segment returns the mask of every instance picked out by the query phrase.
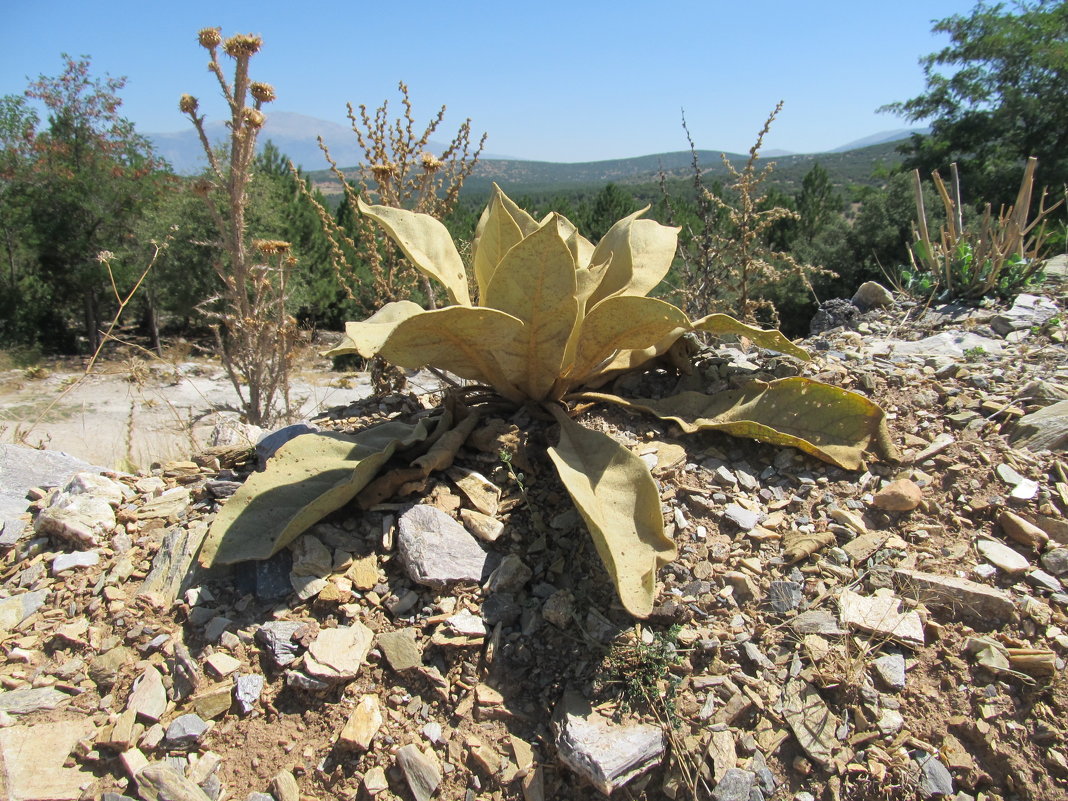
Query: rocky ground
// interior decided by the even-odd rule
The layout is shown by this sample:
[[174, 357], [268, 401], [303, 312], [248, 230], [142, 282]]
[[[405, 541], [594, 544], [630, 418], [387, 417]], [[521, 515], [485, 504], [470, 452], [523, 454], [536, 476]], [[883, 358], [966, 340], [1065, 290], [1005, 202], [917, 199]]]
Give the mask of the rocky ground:
[[[1062, 292], [1055, 287], [1010, 309], [925, 308], [903, 301], [867, 311], [832, 303], [805, 345], [816, 357], [806, 365], [772, 354], [721, 346], [701, 353], [693, 377], [656, 372], [623, 379], [644, 395], [683, 385], [715, 391], [755, 377], [805, 374], [863, 393], [883, 405], [903, 459], [851, 473], [785, 450], [711, 433], [686, 437], [656, 421], [598, 407], [584, 411], [585, 422], [625, 441], [653, 470], [679, 558], [661, 571], [653, 617], [636, 622], [620, 607], [579, 518], [544, 454], [553, 427], [529, 412], [484, 417], [450, 469], [413, 495], [334, 514], [273, 559], [207, 575], [187, 570], [211, 519], [259, 458], [239, 441], [136, 475], [79, 473], [84, 466], [5, 445], [2, 484], [29, 488], [28, 499], [6, 510], [0, 553], [0, 797], [15, 799], [139, 798], [151, 801], [350, 799], [579, 799], [606, 793], [622, 799], [1028, 799], [1068, 799], [1068, 466], [1068, 378]], [[404, 392], [354, 403], [316, 421], [323, 428], [354, 431], [382, 419], [410, 419], [438, 402], [434, 396]]]

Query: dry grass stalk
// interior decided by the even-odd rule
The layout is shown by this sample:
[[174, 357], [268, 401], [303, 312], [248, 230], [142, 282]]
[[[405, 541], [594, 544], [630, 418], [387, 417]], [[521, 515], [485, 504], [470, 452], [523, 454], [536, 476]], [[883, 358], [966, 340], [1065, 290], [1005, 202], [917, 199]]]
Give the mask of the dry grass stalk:
[[[388, 99], [372, 115], [362, 103], [357, 111], [349, 103], [348, 118], [364, 155], [355, 184], [340, 169], [323, 141], [319, 142], [332, 171], [342, 184], [349, 208], [355, 210], [357, 197], [362, 195], [367, 202], [420, 212], [443, 220], [455, 206], [463, 183], [473, 170], [481, 154], [486, 138], [484, 133], [476, 146], [471, 145], [471, 119], [466, 119], [440, 157], [429, 152], [430, 139], [444, 119], [445, 105], [418, 135], [407, 86], [401, 81], [399, 89], [404, 110], [400, 118], [390, 120]], [[366, 303], [370, 312], [386, 302], [410, 298], [418, 286], [424, 293], [429, 307], [436, 307], [435, 292], [430, 282], [411, 267], [397, 246], [368, 219], [356, 213], [354, 235], [350, 235], [342, 224], [316, 201], [307, 185], [301, 180], [302, 191], [316, 207], [323, 229], [331, 243], [331, 261], [340, 284], [350, 298]], [[357, 270], [358, 265], [366, 265], [372, 286], [361, 288]]]
[[[210, 52], [209, 70], [215, 75], [230, 110], [229, 159], [221, 160], [212, 149], [195, 96], [183, 95], [178, 106], [196, 128], [215, 180], [199, 180], [193, 189], [203, 198], [219, 232], [219, 256], [213, 264], [223, 287], [219, 293], [201, 305], [210, 319], [224, 367], [239, 398], [247, 421], [260, 426], [290, 415], [289, 376], [296, 333], [296, 321], [287, 311], [289, 273], [296, 262], [288, 255], [289, 243], [248, 243], [246, 227], [247, 191], [252, 178], [257, 137], [265, 121], [261, 106], [276, 99], [271, 85], [249, 80], [249, 62], [263, 43], [259, 36], [238, 34], [223, 41], [219, 28], [205, 28], [199, 32], [199, 43]], [[219, 46], [234, 62], [233, 82], [227, 78], [219, 59]]]
[[1000, 208], [995, 218], [990, 203], [986, 204], [977, 225], [967, 225], [964, 219], [959, 176], [956, 162], [950, 166], [951, 178], [948, 187], [937, 171], [931, 175], [946, 213], [946, 222], [936, 238], [932, 239], [927, 220], [919, 171], [914, 171], [914, 189], [916, 200], [917, 218], [910, 255], [915, 274], [929, 276], [932, 293], [942, 289], [948, 297], [976, 299], [994, 294], [1008, 296], [1028, 285], [1038, 275], [1048, 234], [1046, 227], [1047, 218], [1063, 201], [1046, 206], [1047, 193], [1043, 189], [1035, 218], [1029, 221], [1037, 159], [1031, 156], [1026, 163], [1015, 205]]
[[[709, 190], [704, 183], [695, 145], [683, 118], [683, 124], [692, 154], [693, 181], [696, 192], [698, 227], [686, 226], [688, 235], [680, 244], [679, 291], [684, 309], [693, 317], [715, 312], [730, 313], [745, 322], [777, 327], [778, 316], [773, 305], [763, 294], [766, 288], [791, 275], [799, 277], [811, 290], [810, 277], [817, 274], [833, 274], [823, 268], [800, 263], [789, 253], [774, 250], [766, 244], [766, 235], [771, 227], [783, 220], [798, 219], [797, 212], [781, 207], [762, 208], [762, 187], [774, 170], [774, 161], [758, 170], [757, 164], [764, 139], [783, 105], [781, 100], [766, 120], [743, 168], [738, 170], [723, 153], [720, 157], [730, 177], [727, 199]], [[668, 203], [669, 219], [677, 216], [666, 189], [666, 175], [660, 172], [661, 188]]]

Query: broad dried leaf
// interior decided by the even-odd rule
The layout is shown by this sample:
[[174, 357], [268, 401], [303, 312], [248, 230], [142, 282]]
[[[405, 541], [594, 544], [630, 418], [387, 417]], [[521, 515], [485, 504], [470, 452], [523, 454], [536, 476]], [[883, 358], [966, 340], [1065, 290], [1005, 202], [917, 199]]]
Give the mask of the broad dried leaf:
[[483, 304], [522, 320], [524, 325], [519, 337], [498, 338], [480, 334], [480, 340], [494, 349], [508, 379], [526, 392], [529, 398], [539, 400], [546, 397], [561, 372], [566, 346], [576, 323], [578, 312], [574, 258], [563, 237], [564, 230], [557, 215], [553, 214], [539, 229], [514, 247], [505, 255], [487, 289]]
[[693, 329], [706, 331], [715, 335], [732, 334], [746, 337], [760, 347], [793, 356], [804, 361], [808, 361], [812, 358], [806, 351], [791, 342], [777, 330], [767, 330], [749, 326], [725, 314], [712, 314], [693, 322]]
[[783, 557], [787, 564], [791, 564], [806, 558], [831, 545], [835, 544], [836, 538], [834, 534], [829, 532], [820, 532], [808, 533], [792, 530], [785, 534], [783, 543], [784, 551]]
[[547, 449], [563, 483], [588, 527], [597, 551], [614, 583], [624, 607], [633, 615], [643, 618], [651, 613], [655, 592], [656, 573], [658, 568], [677, 557], [676, 546], [664, 533], [659, 493], [648, 469], [640, 458], [605, 434], [586, 429], [574, 422], [558, 407], [552, 406], [552, 411], [560, 425], [559, 445]]
[[415, 370], [430, 365], [453, 373], [461, 377], [489, 384], [504, 397], [521, 403], [526, 397], [509, 379], [497, 358], [510, 343], [520, 342], [525, 329], [521, 321], [501, 311], [481, 307], [451, 306], [441, 309], [423, 312], [400, 323], [379, 349], [379, 355], [398, 366]]
[[359, 210], [379, 223], [402, 250], [415, 267], [426, 275], [439, 281], [445, 286], [451, 303], [467, 306], [471, 304], [464, 264], [446, 227], [432, 216], [403, 209], [381, 206], [371, 206], [357, 198]]
[[598, 399], [645, 411], [675, 422], [688, 433], [704, 430], [720, 430], [732, 435], [795, 448], [845, 469], [854, 470], [862, 467], [865, 451], [871, 451], [883, 458], [896, 459], [898, 454], [890, 439], [883, 410], [861, 395], [803, 377], [792, 377], [770, 382], [752, 381], [741, 389], [709, 395], [697, 392], [686, 392], [663, 399], [629, 399], [595, 393], [582, 393], [584, 399]]
[[641, 296], [623, 295], [608, 298], [594, 306], [583, 321], [580, 331], [575, 365], [569, 377], [571, 386], [580, 386], [600, 368], [605, 369], [620, 351], [632, 351], [646, 348], [652, 343], [676, 339], [690, 329], [690, 322], [683, 311], [664, 301]]
[[615, 223], [599, 242], [591, 257], [592, 264], [610, 263], [599, 286], [589, 300], [592, 305], [612, 295], [622, 294], [644, 296], [661, 282], [669, 270], [676, 251], [679, 228], [668, 227], [652, 220], [637, 219], [648, 210], [648, 206]]
[[508, 251], [524, 237], [523, 231], [504, 203], [503, 194], [495, 184], [495, 193], [479, 220], [473, 245], [473, 268], [480, 299], [484, 298], [488, 285], [500, 262]]
[[445, 432], [427, 452], [413, 461], [412, 466], [423, 470], [426, 476], [433, 471], [443, 471], [448, 469], [452, 464], [458, 451], [464, 444], [479, 421], [479, 415], [473, 411], [469, 411], [466, 417], [461, 420], [455, 427]]
[[399, 323], [425, 311], [419, 304], [406, 300], [402, 300], [388, 303], [365, 321], [347, 322], [342, 340], [335, 347], [322, 355], [329, 357], [352, 353], [356, 353], [368, 359], [376, 355], [383, 344]]
[[424, 420], [415, 425], [387, 422], [353, 435], [330, 433], [305, 434], [286, 443], [272, 458], [264, 472], [253, 473], [217, 514], [199, 555], [200, 564], [206, 566], [269, 558], [322, 518], [346, 504], [373, 479], [379, 470], [397, 450], [427, 440], [431, 431], [431, 421]]

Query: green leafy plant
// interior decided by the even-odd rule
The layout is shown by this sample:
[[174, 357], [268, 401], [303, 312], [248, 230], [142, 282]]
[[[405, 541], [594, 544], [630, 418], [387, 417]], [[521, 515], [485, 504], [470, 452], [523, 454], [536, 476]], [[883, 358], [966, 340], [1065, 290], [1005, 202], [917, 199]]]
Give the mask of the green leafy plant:
[[985, 350], [982, 346], [974, 346], [963, 351], [964, 356], [969, 359], [976, 359], [987, 354]]
[[682, 661], [677, 645], [677, 637], [682, 627], [677, 624], [662, 632], [655, 632], [649, 641], [643, 640], [639, 631], [628, 631], [621, 634], [603, 660], [598, 671], [597, 682], [605, 691], [616, 692], [624, 709], [647, 709], [659, 701], [663, 704], [666, 721], [675, 726], [679, 723], [675, 706], [675, 690], [678, 682], [669, 680], [670, 667]]
[[[595, 247], [558, 213], [537, 222], [497, 188], [477, 227], [472, 259], [474, 303], [464, 262], [443, 224], [429, 215], [359, 202], [360, 211], [381, 225], [418, 270], [444, 285], [450, 305], [429, 311], [408, 300], [390, 302], [365, 321], [348, 323], [344, 339], [328, 356], [355, 352], [366, 358], [377, 356], [406, 369], [433, 367], [474, 382], [500, 401], [541, 406], [559, 425], [559, 440], [547, 452], [585, 523], [625, 608], [640, 618], [652, 610], [657, 569], [676, 557], [676, 547], [665, 531], [658, 488], [644, 462], [618, 440], [573, 421], [568, 404], [611, 403], [673, 421], [686, 432], [713, 430], [795, 448], [846, 469], [858, 469], [869, 451], [881, 456], [894, 456], [882, 409], [862, 396], [803, 377], [751, 382], [739, 389], [710, 395], [692, 391], [661, 399], [629, 398], [596, 390], [623, 373], [647, 366], [694, 332], [743, 337], [759, 346], [808, 360], [808, 354], [777, 331], [756, 329], [720, 313], [693, 320], [673, 305], [647, 295], [665, 276], [674, 256], [678, 230], [641, 217], [644, 209], [618, 221]], [[471, 426], [476, 412], [451, 404], [438, 418], [409, 425], [394, 421], [352, 435], [303, 435], [280, 449], [266, 472], [254, 475], [219, 512], [200, 558], [206, 565], [269, 557], [318, 519], [368, 491], [372, 478], [394, 453], [413, 454], [434, 442], [429, 453], [412, 460], [412, 471], [426, 470], [430, 453], [454, 433], [453, 425]]]
[[946, 213], [946, 222], [936, 239], [932, 239], [927, 219], [919, 170], [914, 171], [917, 224], [910, 253], [912, 269], [906, 272], [906, 284], [918, 290], [941, 291], [944, 298], [977, 299], [993, 295], [1009, 299], [1027, 286], [1042, 278], [1042, 260], [1049, 235], [1045, 226], [1046, 218], [1062, 201], [1047, 207], [1043, 192], [1036, 217], [1030, 221], [1030, 207], [1037, 159], [1030, 157], [1025, 168], [1015, 205], [1001, 209], [995, 217], [988, 203], [977, 223], [966, 226], [963, 214], [959, 176], [956, 164], [951, 165], [951, 184], [948, 188], [937, 171], [931, 175]]

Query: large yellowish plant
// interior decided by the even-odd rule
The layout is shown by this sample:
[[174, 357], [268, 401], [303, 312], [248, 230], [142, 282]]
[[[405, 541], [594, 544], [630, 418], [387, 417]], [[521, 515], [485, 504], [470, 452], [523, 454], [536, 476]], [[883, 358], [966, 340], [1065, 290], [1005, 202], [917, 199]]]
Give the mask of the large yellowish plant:
[[[675, 545], [665, 533], [657, 487], [645, 464], [622, 443], [572, 421], [567, 404], [574, 402], [612, 402], [676, 422], [684, 431], [715, 430], [796, 448], [848, 470], [861, 467], [865, 453], [893, 457], [882, 409], [860, 395], [802, 377], [752, 382], [738, 390], [708, 395], [693, 391], [662, 399], [629, 399], [593, 390], [671, 350], [684, 335], [697, 331], [743, 336], [760, 346], [807, 360], [808, 355], [776, 331], [758, 330], [719, 313], [692, 321], [674, 305], [647, 296], [669, 272], [679, 231], [633, 214], [617, 222], [595, 247], [567, 219], [555, 213], [536, 221], [497, 188], [480, 220], [473, 249], [473, 282], [445, 227], [432, 216], [360, 202], [360, 211], [381, 225], [419, 271], [443, 284], [451, 305], [428, 311], [411, 301], [390, 302], [367, 320], [347, 324], [344, 339], [330, 354], [358, 353], [365, 357], [379, 356], [403, 368], [434, 367], [486, 386], [509, 402], [542, 404], [560, 424], [559, 442], [547, 451], [589, 530], [626, 610], [642, 618], [652, 611], [657, 569], [677, 556]], [[300, 436], [281, 450], [265, 473], [255, 474], [219, 513], [200, 559], [208, 564], [269, 557], [317, 520], [367, 490], [384, 463], [395, 455], [417, 455], [403, 481], [452, 461], [438, 458], [445, 451], [455, 453], [457, 413], [449, 408], [434, 425], [425, 420], [410, 426], [393, 421], [350, 436], [334, 434]], [[471, 430], [471, 414], [457, 429]]]

